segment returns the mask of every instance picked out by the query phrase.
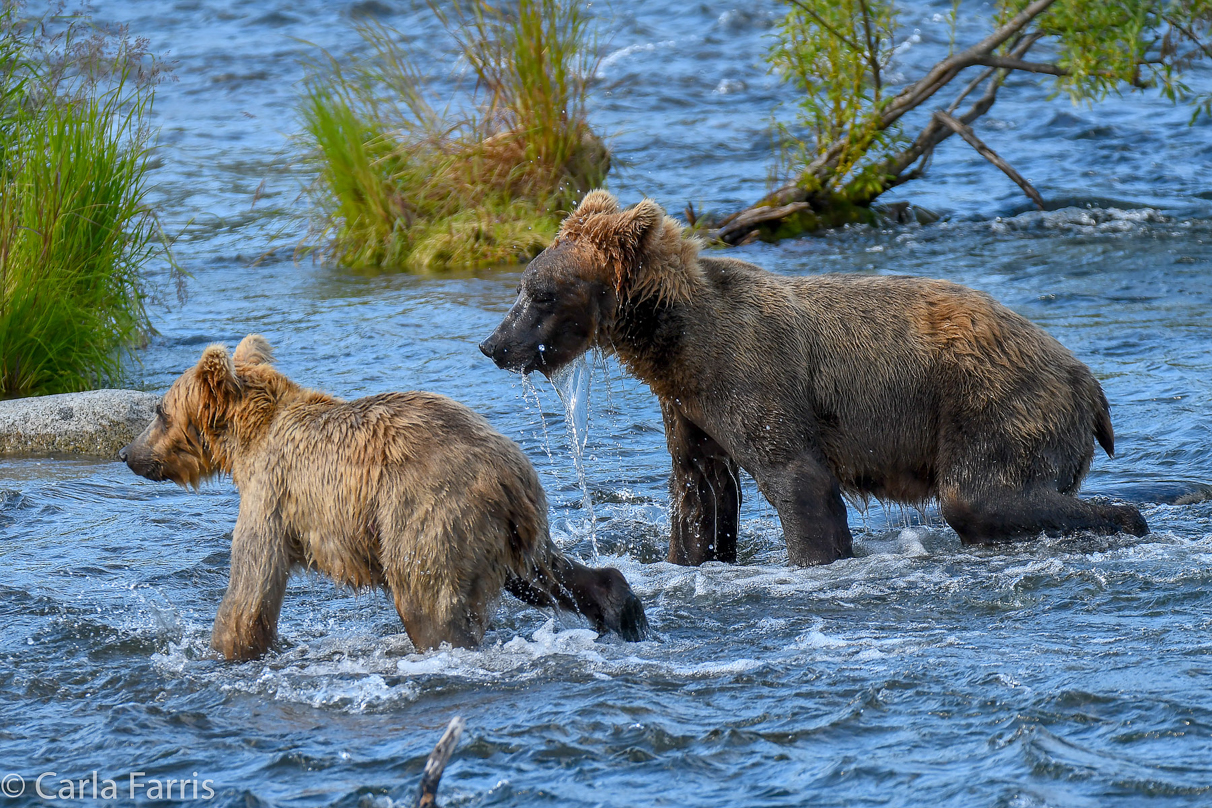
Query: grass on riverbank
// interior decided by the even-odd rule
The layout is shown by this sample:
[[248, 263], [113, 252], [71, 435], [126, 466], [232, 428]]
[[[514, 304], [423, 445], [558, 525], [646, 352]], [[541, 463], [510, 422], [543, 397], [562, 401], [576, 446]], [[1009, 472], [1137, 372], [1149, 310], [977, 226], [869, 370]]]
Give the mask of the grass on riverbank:
[[475, 74], [476, 86], [467, 109], [456, 111], [454, 101], [439, 112], [424, 94], [425, 77], [399, 43], [399, 33], [380, 26], [361, 26], [368, 54], [343, 65], [326, 53], [310, 64], [301, 109], [308, 161], [319, 174], [310, 194], [319, 214], [312, 238], [326, 257], [353, 268], [392, 267], [424, 272], [453, 267], [474, 267], [528, 260], [551, 241], [563, 216], [585, 192], [603, 183], [609, 166], [609, 152], [587, 125], [585, 109], [586, 84], [597, 63], [587, 17], [569, 0], [521, 0], [507, 11], [478, 4], [469, 13], [432, 7]]
[[158, 225], [146, 202], [150, 133], [145, 123], [152, 104], [154, 77], [139, 68], [147, 55], [122, 37], [117, 43], [103, 34], [77, 38], [73, 22], [59, 38], [46, 39], [39, 26], [17, 19], [19, 7], [7, 2], [0, 10], [0, 398], [76, 391], [113, 383], [121, 378], [123, 355], [142, 342], [150, 328], [144, 305], [147, 295], [142, 269], [157, 247]]

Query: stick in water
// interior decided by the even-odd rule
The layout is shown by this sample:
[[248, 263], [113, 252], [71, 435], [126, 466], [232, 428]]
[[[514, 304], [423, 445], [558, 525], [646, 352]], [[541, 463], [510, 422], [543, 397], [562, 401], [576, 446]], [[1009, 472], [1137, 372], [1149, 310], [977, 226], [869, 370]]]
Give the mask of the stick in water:
[[424, 768], [418, 794], [412, 808], [435, 808], [437, 788], [445, 768], [458, 744], [465, 722], [461, 717], [457, 716], [451, 720], [444, 733], [429, 756]]

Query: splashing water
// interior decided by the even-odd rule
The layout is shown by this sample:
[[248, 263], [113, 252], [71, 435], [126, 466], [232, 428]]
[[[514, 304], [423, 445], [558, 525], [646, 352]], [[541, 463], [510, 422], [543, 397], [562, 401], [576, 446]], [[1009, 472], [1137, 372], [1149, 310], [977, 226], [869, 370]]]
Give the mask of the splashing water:
[[[523, 374], [521, 378], [524, 400], [528, 403], [533, 399], [535, 408], [538, 415], [538, 420], [543, 439], [540, 445], [549, 460], [554, 463], [554, 459], [550, 446], [550, 438], [548, 434], [540, 395], [537, 387], [531, 379], [530, 374]], [[536, 431], [536, 438], [539, 433]]]
[[560, 398], [565, 410], [565, 421], [573, 456], [578, 482], [583, 494], [583, 505], [588, 521], [588, 527], [595, 557], [599, 555], [594, 507], [587, 481], [584, 459], [588, 438], [589, 403], [591, 371], [586, 356], [582, 355], [551, 375], [550, 382]]

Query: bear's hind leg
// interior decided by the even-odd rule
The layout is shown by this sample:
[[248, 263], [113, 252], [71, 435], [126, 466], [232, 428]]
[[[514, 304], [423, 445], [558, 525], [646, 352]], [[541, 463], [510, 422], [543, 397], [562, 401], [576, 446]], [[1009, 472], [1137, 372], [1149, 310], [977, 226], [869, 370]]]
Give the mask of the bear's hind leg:
[[672, 472], [670, 481], [671, 531], [667, 560], [673, 564], [697, 566], [712, 559], [734, 564], [737, 557], [737, 540], [741, 499], [737, 465], [717, 442], [675, 410], [673, 406], [661, 401], [668, 447], [672, 460]]
[[[475, 648], [481, 643], [489, 622], [491, 605], [495, 598], [484, 597], [482, 592], [468, 597], [437, 591], [411, 593], [410, 588], [397, 579], [389, 582], [395, 606], [411, 642], [419, 652], [438, 649], [444, 643], [457, 648]], [[473, 585], [469, 588], [475, 592], [480, 588]]]
[[1139, 511], [1133, 506], [1085, 501], [1038, 484], [1023, 491], [1004, 489], [975, 493], [966, 493], [955, 487], [944, 489], [940, 497], [943, 516], [965, 544], [989, 544], [1036, 536], [1042, 533], [1053, 536], [1085, 531], [1106, 535], [1122, 532], [1137, 536], [1145, 536], [1150, 531]]
[[613, 568], [591, 568], [553, 552], [548, 570], [534, 569], [528, 578], [513, 576], [505, 584], [507, 591], [525, 602], [540, 608], [556, 607], [580, 613], [587, 617], [601, 634], [611, 630], [626, 641], [640, 641], [646, 636], [648, 624], [642, 604], [620, 572]]

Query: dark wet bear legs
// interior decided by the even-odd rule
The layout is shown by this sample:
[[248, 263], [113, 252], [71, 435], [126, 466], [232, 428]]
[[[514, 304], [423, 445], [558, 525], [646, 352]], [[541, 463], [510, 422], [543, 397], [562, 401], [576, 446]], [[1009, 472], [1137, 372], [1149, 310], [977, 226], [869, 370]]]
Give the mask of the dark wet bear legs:
[[848, 527], [847, 513], [839, 482], [823, 464], [810, 457], [803, 457], [785, 465], [754, 475], [759, 487], [778, 512], [787, 547], [789, 563], [796, 566], [827, 564], [853, 555], [852, 537]]
[[940, 498], [943, 517], [958, 534], [964, 544], [988, 544], [1032, 537], [1040, 534], [1059, 535], [1083, 531], [1106, 535], [1122, 532], [1137, 536], [1145, 536], [1150, 531], [1139, 511], [1133, 506], [1085, 501], [1038, 484], [1024, 491], [1007, 489], [976, 493], [966, 493], [957, 488], [945, 489]]
[[642, 605], [621, 573], [612, 568], [591, 568], [557, 554], [551, 558], [550, 575], [536, 570], [529, 580], [513, 576], [505, 584], [506, 590], [524, 602], [542, 608], [558, 608], [583, 614], [601, 634], [610, 631], [629, 641], [643, 640], [647, 633], [647, 621]]
[[713, 559], [733, 564], [737, 559], [737, 542], [741, 496], [738, 466], [717, 442], [666, 403], [662, 402], [667, 442], [672, 461], [672, 471], [670, 480], [671, 530], [667, 562], [695, 567]]

